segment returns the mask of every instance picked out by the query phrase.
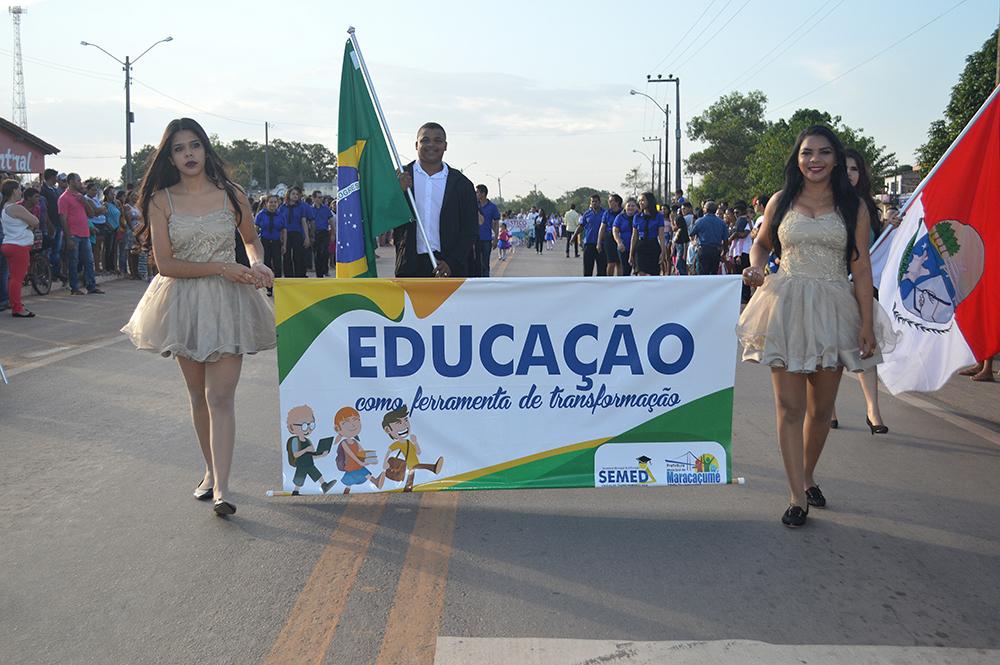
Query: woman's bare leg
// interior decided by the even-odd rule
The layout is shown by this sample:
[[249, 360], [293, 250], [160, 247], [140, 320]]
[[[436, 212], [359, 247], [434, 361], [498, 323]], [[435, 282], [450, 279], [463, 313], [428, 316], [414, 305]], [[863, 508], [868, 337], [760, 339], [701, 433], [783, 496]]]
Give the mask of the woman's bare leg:
[[842, 368], [833, 371], [825, 370], [815, 372], [807, 375], [806, 392], [806, 414], [803, 430], [804, 452], [804, 472], [802, 489], [815, 486], [814, 473], [830, 430], [831, 416], [841, 378]]
[[211, 457], [215, 478], [215, 500], [225, 499], [228, 492], [228, 484], [235, 439], [235, 393], [242, 366], [242, 356], [231, 356], [205, 365], [205, 392], [210, 417], [211, 433]]
[[804, 375], [791, 373], [779, 368], [773, 368], [771, 374], [775, 400], [778, 439], [790, 490], [789, 500], [791, 504], [806, 508], [806, 501], [804, 491], [803, 423], [806, 411], [806, 379]]
[[205, 472], [204, 479], [198, 488], [208, 488], [214, 484], [214, 476], [212, 468], [209, 412], [205, 389], [205, 364], [184, 358], [178, 357], [178, 361], [188, 389], [192, 420], [201, 452], [205, 461]]
[[878, 381], [877, 368], [874, 367], [857, 375], [865, 397], [867, 408], [867, 416], [873, 425], [880, 426], [884, 424], [880, 412], [878, 400]]

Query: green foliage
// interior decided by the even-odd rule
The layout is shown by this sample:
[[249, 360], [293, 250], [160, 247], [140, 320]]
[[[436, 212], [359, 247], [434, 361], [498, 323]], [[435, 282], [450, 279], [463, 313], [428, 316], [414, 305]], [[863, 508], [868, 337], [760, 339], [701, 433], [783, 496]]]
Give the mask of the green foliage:
[[928, 131], [928, 141], [917, 150], [917, 157], [924, 171], [929, 171], [940, 158], [992, 92], [996, 82], [997, 41], [996, 29], [979, 50], [966, 57], [966, 65], [952, 91], [943, 119], [933, 120]]
[[[329, 182], [334, 179], [336, 171], [336, 155], [321, 144], [310, 144], [278, 139], [270, 142], [269, 158], [270, 170], [270, 183], [272, 187], [281, 182], [289, 185], [307, 182]], [[225, 163], [230, 176], [237, 183], [249, 189], [255, 181], [257, 187], [263, 188], [265, 184], [265, 167], [264, 144], [240, 138], [229, 143], [221, 142], [217, 136], [211, 136], [212, 145]], [[133, 170], [136, 183], [140, 182], [148, 167], [148, 160], [156, 149], [153, 145], [145, 145], [133, 154]], [[121, 174], [124, 180], [124, 166]]]
[[723, 97], [702, 113], [688, 121], [688, 135], [691, 140], [702, 141], [708, 144], [706, 148], [689, 156], [686, 169], [689, 173], [703, 175], [703, 180], [690, 194], [693, 200], [713, 199], [731, 201], [745, 196], [748, 190], [747, 175], [747, 158], [769, 126], [764, 116], [767, 99], [762, 91], [756, 90], [745, 94], [735, 91]]
[[771, 194], [782, 188], [784, 181], [784, 168], [799, 132], [811, 125], [819, 124], [828, 126], [840, 137], [846, 147], [855, 149], [863, 156], [868, 166], [875, 193], [881, 190], [884, 177], [896, 172], [896, 155], [887, 152], [885, 146], [878, 146], [873, 138], [865, 135], [861, 129], [855, 129], [843, 124], [841, 117], [814, 109], [799, 109], [787, 120], [783, 119], [773, 123], [763, 134], [747, 160], [747, 195]]

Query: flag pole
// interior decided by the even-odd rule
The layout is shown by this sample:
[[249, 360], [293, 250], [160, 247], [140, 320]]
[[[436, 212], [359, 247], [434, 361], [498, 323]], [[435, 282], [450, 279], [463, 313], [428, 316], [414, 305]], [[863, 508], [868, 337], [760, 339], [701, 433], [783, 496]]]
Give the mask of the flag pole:
[[[372, 82], [356, 36], [354, 26], [349, 26], [347, 31], [363, 75], [365, 82], [379, 118], [380, 128], [388, 142], [395, 163], [397, 167], [397, 172], [402, 173], [403, 167], [391, 133], [388, 128], [382, 108]], [[437, 262], [430, 245], [424, 225], [421, 219], [420, 214], [415, 202], [412, 186], [405, 189], [415, 217], [416, 225], [425, 245], [428, 249], [428, 254], [433, 269], [437, 271]]]
[[922, 180], [918, 186], [910, 196], [903, 208], [900, 212], [900, 216], [903, 217], [911, 204], [945, 161], [998, 95], [1000, 92], [1000, 86], [996, 86], [990, 95], [967, 124], [927, 175]]

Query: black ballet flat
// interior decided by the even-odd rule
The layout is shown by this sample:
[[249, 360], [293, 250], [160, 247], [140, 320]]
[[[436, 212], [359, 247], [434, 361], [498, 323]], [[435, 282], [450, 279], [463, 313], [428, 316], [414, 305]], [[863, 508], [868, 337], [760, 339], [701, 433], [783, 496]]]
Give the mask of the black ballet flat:
[[814, 486], [805, 490], [808, 505], [820, 508], [825, 508], [827, 504], [826, 498], [825, 497], [818, 486]]
[[831, 422], [831, 429], [838, 429], [839, 427], [839, 423], [837, 419], [832, 419]]
[[782, 523], [787, 527], [792, 528], [797, 528], [805, 525], [808, 514], [808, 506], [804, 509], [798, 506], [790, 505], [781, 518]]
[[36, 316], [34, 313], [28, 310], [23, 310], [20, 312], [16, 312], [12, 313], [12, 317], [17, 318], [32, 318]]
[[214, 498], [214, 487], [210, 487], [202, 489], [200, 485], [196, 488], [193, 493], [194, 498], [199, 501], [206, 501]]
[[879, 425], [877, 426], [872, 423], [869, 418], [866, 417], [866, 422], [870, 429], [872, 435], [877, 434], [885, 434], [889, 432], [889, 428], [885, 425]]
[[236, 513], [236, 506], [233, 504], [221, 499], [217, 499], [214, 504], [214, 512], [220, 516], [228, 516]]

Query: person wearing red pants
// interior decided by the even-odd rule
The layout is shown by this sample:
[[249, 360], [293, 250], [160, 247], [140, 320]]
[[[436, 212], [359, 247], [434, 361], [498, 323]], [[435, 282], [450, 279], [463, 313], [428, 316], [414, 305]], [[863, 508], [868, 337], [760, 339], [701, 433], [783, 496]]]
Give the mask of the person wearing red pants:
[[18, 181], [9, 179], [0, 184], [0, 221], [2, 221], [3, 241], [0, 250], [9, 264], [9, 280], [8, 285], [9, 299], [13, 317], [20, 318], [34, 317], [33, 313], [24, 308], [21, 298], [22, 284], [28, 269], [31, 248], [34, 242], [34, 231], [39, 225], [38, 218], [21, 205], [16, 203], [21, 197], [21, 187]]

